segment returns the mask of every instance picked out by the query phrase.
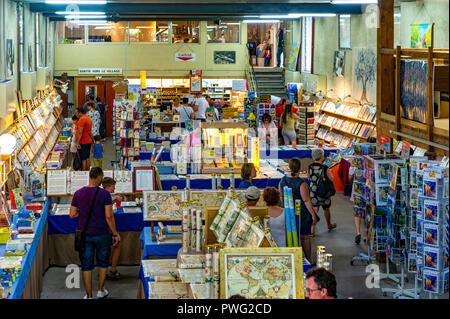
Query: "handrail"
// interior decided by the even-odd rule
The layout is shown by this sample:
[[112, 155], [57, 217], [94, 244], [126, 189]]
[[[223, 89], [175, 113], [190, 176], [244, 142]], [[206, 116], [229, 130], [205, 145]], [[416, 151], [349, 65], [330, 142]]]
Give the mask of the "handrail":
[[248, 43], [246, 45], [248, 50], [247, 51], [248, 60], [249, 66], [246, 71], [248, 73], [249, 83], [250, 81], [249, 87], [250, 89], [259, 95], [259, 90], [257, 82], [255, 78], [255, 74], [253, 65], [251, 59], [250, 52], [249, 54], [250, 49]]

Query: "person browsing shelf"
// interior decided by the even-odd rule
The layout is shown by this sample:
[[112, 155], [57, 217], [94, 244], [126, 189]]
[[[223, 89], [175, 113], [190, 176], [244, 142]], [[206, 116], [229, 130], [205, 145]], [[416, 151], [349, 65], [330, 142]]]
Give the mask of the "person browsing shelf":
[[100, 115], [99, 111], [96, 110], [96, 104], [92, 102], [91, 102], [87, 104], [88, 106], [88, 110], [89, 110], [87, 114], [92, 121], [92, 135], [95, 136], [100, 134], [101, 115]]
[[290, 145], [297, 140], [297, 136], [295, 128], [295, 123], [298, 118], [296, 114], [292, 112], [292, 105], [287, 103], [283, 113], [281, 117], [282, 135], [284, 140], [284, 144], [286, 145]]
[[261, 145], [264, 145], [265, 142], [266, 148], [270, 148], [270, 144], [271, 145], [275, 146], [276, 142], [277, 132], [277, 128], [273, 121], [272, 122], [272, 118], [269, 113], [264, 113], [262, 117], [262, 119], [261, 123], [258, 128], [258, 134], [260, 137]]
[[208, 108], [209, 104], [207, 100], [208, 99], [204, 97], [203, 98], [201, 93], [198, 93], [197, 96], [196, 100], [195, 100], [193, 108], [196, 113], [196, 119], [198, 120], [202, 120], [202, 121], [206, 120], [206, 109]]
[[75, 144], [78, 150], [79, 155], [82, 162], [82, 171], [88, 171], [90, 167], [90, 156], [92, 140], [92, 122], [90, 118], [86, 114], [85, 109], [81, 107], [76, 110], [76, 115], [79, 119], [76, 125], [75, 137]]
[[185, 123], [185, 122], [191, 119], [194, 119], [194, 112], [192, 108], [192, 107], [189, 106], [189, 99], [185, 97], [184, 97], [182, 101], [182, 104], [177, 110], [180, 116], [180, 121], [183, 128]]

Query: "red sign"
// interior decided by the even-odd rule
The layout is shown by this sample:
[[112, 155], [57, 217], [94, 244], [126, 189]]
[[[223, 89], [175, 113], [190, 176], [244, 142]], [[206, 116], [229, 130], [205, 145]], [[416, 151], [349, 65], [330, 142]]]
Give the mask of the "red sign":
[[196, 54], [194, 53], [175, 53], [175, 61], [178, 62], [195, 62], [196, 60]]

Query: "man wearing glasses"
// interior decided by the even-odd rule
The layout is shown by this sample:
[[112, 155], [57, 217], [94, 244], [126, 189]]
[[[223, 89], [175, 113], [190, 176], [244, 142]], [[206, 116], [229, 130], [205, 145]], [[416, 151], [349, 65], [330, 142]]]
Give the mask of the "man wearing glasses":
[[323, 268], [317, 268], [308, 270], [306, 277], [306, 299], [336, 299], [336, 280], [334, 275], [328, 271]]

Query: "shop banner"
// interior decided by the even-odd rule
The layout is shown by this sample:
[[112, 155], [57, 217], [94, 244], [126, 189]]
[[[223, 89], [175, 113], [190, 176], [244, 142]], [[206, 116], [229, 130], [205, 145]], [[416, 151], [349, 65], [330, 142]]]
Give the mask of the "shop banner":
[[196, 54], [194, 53], [175, 53], [175, 61], [178, 62], [195, 62], [196, 60]]
[[78, 74], [81, 75], [117, 75], [122, 74], [122, 69], [120, 68], [79, 68], [78, 70]]

